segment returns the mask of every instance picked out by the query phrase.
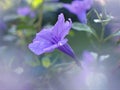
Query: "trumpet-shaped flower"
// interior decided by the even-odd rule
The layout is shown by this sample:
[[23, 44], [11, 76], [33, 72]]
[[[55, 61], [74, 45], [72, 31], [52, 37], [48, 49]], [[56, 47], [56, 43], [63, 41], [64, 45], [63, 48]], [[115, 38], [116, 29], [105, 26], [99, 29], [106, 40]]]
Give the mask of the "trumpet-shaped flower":
[[70, 18], [69, 20], [65, 22], [64, 16], [65, 15], [61, 14], [58, 16], [58, 20], [57, 22], [52, 28], [46, 29], [41, 30], [39, 33], [37, 33], [35, 38], [31, 44], [29, 44], [29, 49], [37, 55], [40, 55], [44, 53], [51, 52], [56, 48], [65, 53], [73, 58], [75, 58], [75, 55], [72, 49], [67, 42], [68, 41], [65, 37], [69, 32], [70, 29], [72, 25], [72, 22]]
[[64, 4], [64, 7], [69, 10], [69, 11], [77, 16], [80, 21], [80, 22], [85, 23], [87, 23], [86, 12], [86, 11], [90, 9], [93, 2], [93, 0], [80, 0], [82, 1], [78, 0], [74, 0], [71, 4]]

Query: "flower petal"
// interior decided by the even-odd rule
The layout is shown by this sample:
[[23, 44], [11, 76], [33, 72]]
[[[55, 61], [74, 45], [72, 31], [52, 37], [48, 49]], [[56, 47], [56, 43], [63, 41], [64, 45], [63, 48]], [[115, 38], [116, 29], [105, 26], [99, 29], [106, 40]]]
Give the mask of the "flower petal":
[[83, 10], [85, 6], [84, 7], [84, 2], [82, 1], [75, 0], [77, 1], [74, 1], [70, 4], [64, 4], [64, 7], [70, 11], [71, 12], [75, 14], [77, 14], [81, 12], [81, 10]]
[[85, 9], [88, 10], [90, 9], [93, 3], [93, 0], [85, 0], [84, 3]]
[[43, 29], [38, 33], [37, 33], [35, 38], [34, 41], [39, 41], [40, 38], [42, 38], [46, 40], [51, 41], [52, 39], [52, 29], [51, 28], [49, 29]]
[[29, 49], [37, 55], [44, 54], [42, 53], [52, 52], [54, 49], [64, 45], [67, 41], [67, 39], [64, 39], [55, 44], [51, 44], [53, 43], [47, 41], [44, 39], [39, 39], [39, 41], [34, 41], [33, 43], [29, 44]]
[[60, 34], [62, 29], [64, 25], [65, 19], [64, 20], [64, 16], [65, 15], [61, 14], [58, 16], [58, 20], [53, 28], [53, 31], [54, 35], [55, 35], [60, 38], [62, 38], [58, 35]]
[[53, 28], [53, 31], [54, 35], [58, 37], [59, 40], [60, 38], [60, 40], [64, 38], [69, 32], [70, 29], [72, 25], [72, 22], [70, 18], [68, 22], [67, 20], [65, 23], [64, 15], [62, 14], [61, 13], [58, 17], [58, 21], [57, 22]]
[[69, 4], [64, 4], [64, 7], [67, 9], [71, 12], [75, 14], [76, 14], [77, 11], [76, 8], [72, 8], [74, 7]]
[[69, 34], [69, 30], [70, 30], [72, 26], [72, 22], [70, 18], [68, 20], [70, 21], [66, 21], [63, 27], [63, 30], [61, 30], [61, 34], [60, 35], [62, 39], [68, 34]]
[[[52, 46], [51, 42], [48, 41], [44, 39], [40, 38], [39, 37], [39, 41], [35, 40], [35, 41], [32, 42], [34, 43], [29, 44], [29, 49], [34, 53], [37, 55], [39, 55], [47, 51], [44, 50], [44, 49], [49, 47]], [[50, 49], [49, 51], [46, 52], [50, 52], [54, 49]]]
[[93, 2], [93, 0], [81, 0], [83, 1], [77, 0], [75, 0], [71, 3], [73, 4], [64, 4], [64, 7], [67, 9], [72, 13], [76, 15], [77, 15], [78, 19], [83, 23], [86, 24], [87, 23], [86, 12], [89, 8], [90, 9]]
[[84, 24], [88, 23], [87, 22], [86, 11], [82, 11], [79, 15], [78, 13], [77, 16], [80, 22]]

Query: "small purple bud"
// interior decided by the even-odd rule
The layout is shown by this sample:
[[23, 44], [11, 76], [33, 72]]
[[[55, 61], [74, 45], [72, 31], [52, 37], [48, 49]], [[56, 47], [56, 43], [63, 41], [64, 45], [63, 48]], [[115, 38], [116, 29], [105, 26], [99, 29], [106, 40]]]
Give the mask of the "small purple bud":
[[30, 7], [21, 7], [17, 9], [17, 13], [22, 16], [26, 16], [30, 14], [31, 10]]

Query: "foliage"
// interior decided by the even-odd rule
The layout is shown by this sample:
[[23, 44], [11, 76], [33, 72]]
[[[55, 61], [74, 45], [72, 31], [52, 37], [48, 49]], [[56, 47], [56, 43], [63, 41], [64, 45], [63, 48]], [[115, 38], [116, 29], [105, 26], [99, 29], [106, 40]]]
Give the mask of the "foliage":
[[[106, 74], [106, 72], [110, 74], [115, 71], [114, 75], [119, 69], [119, 60], [120, 56], [119, 55], [120, 51], [119, 47], [120, 39], [120, 30], [118, 18], [117, 16], [112, 16], [107, 10], [106, 6], [99, 3], [99, 7], [95, 7], [96, 3], [100, 2], [99, 0], [94, 2], [94, 4], [92, 0], [77, 1], [71, 1], [71, 3], [65, 3], [61, 0], [17, 0], [19, 1], [13, 0], [8, 1], [6, 0], [1, 0], [0, 3], [0, 37], [0, 83], [2, 82], [4, 86], [0, 85], [0, 88], [5, 88], [6, 90], [10, 89], [13, 90], [13, 88], [23, 90], [49, 90], [63, 90], [67, 90], [79, 88], [79, 89], [84, 88], [88, 88], [85, 90], [92, 90], [97, 87], [103, 90], [103, 88], [108, 89], [107, 84], [111, 85], [107, 80], [110, 75]], [[34, 53], [40, 51], [39, 55]], [[12, 83], [8, 81], [10, 77], [12, 82]], [[32, 47], [29, 47], [30, 43], [32, 43]], [[46, 48], [47, 44], [50, 44], [49, 47]], [[31, 52], [34, 47], [35, 52]], [[95, 80], [91, 80], [94, 78], [95, 76]], [[79, 87], [78, 82], [81, 86]], [[53, 50], [56, 48], [58, 50]], [[118, 78], [118, 83], [120, 81]], [[17, 12], [20, 10], [20, 13]], [[112, 79], [113, 77], [115, 77], [113, 74]], [[71, 84], [68, 86], [66, 85]], [[47, 87], [47, 89], [44, 88]]]

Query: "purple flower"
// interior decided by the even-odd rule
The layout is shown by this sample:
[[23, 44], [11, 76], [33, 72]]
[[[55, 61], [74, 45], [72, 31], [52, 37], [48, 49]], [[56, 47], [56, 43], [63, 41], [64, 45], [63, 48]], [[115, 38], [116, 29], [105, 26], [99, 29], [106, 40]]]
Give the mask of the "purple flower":
[[75, 55], [72, 49], [67, 43], [68, 40], [64, 37], [69, 33], [69, 31], [72, 25], [72, 22], [70, 18], [68, 22], [67, 20], [65, 23], [64, 15], [62, 14], [61, 13], [58, 17], [58, 21], [56, 23], [52, 28], [46, 29], [41, 30], [39, 33], [37, 33], [35, 38], [31, 44], [29, 44], [29, 49], [37, 55], [42, 55], [40, 54], [51, 52], [56, 48], [65, 53], [73, 58], [75, 58]]
[[77, 0], [75, 0], [71, 3], [73, 4], [64, 4], [64, 7], [74, 14], [77, 15], [78, 19], [83, 23], [87, 23], [86, 12], [86, 11], [90, 9], [93, 2], [93, 0], [81, 0], [83, 1]]
[[93, 65], [97, 58], [97, 54], [92, 52], [86, 51], [84, 51], [83, 53], [82, 60], [83, 58], [82, 64], [82, 68], [83, 66], [84, 70], [86, 70], [90, 69], [91, 65], [93, 67], [95, 65]]
[[35, 17], [35, 13], [32, 11], [30, 7], [26, 6], [27, 7], [19, 7], [17, 10], [17, 14], [19, 14], [21, 16], [27, 16], [27, 15], [31, 17], [31, 18]]
[[1, 20], [0, 21], [0, 30], [5, 30], [7, 27], [5, 22]]
[[31, 11], [32, 10], [28, 7], [20, 7], [19, 9], [18, 7], [17, 13], [22, 16], [24, 16], [28, 15]]

